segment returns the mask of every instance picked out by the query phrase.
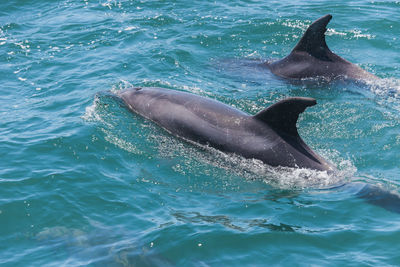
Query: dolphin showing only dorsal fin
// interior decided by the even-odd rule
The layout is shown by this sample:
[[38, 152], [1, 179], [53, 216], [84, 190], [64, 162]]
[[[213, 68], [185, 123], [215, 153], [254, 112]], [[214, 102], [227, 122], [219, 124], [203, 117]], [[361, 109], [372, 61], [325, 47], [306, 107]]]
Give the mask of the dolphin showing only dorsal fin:
[[315, 78], [321, 78], [330, 79], [341, 78], [357, 80], [370, 80], [379, 78], [335, 54], [327, 46], [325, 38], [326, 26], [333, 17], [328, 14], [314, 21], [308, 28], [300, 40], [288, 56], [280, 60], [270, 63], [263, 63], [276, 75], [285, 78], [292, 79]]

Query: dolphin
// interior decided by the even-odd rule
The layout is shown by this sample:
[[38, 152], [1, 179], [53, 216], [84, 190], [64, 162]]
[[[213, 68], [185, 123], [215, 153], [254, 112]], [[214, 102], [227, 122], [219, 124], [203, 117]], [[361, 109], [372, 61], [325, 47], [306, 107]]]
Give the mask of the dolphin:
[[[189, 93], [170, 89], [149, 87], [135, 87], [109, 95], [123, 101], [128, 109], [134, 113], [151, 120], [173, 135], [190, 142], [215, 148], [225, 152], [238, 154], [246, 158], [252, 158], [260, 160], [267, 165], [300, 168], [305, 168], [334, 173], [336, 169], [333, 165], [311, 150], [299, 136], [296, 125], [299, 116], [306, 108], [316, 104], [316, 100], [312, 98], [300, 97], [287, 98], [271, 105], [253, 116], [218, 101]], [[383, 208], [392, 212], [400, 213], [400, 195], [375, 185], [362, 182], [351, 182], [339, 186], [338, 188], [348, 189], [351, 193], [369, 203]]]
[[329, 80], [339, 78], [353, 80], [373, 80], [378, 79], [378, 77], [364, 70], [358, 66], [346, 60], [332, 52], [327, 45], [325, 39], [326, 26], [333, 17], [328, 14], [314, 21], [308, 28], [300, 40], [288, 56], [280, 60], [273, 62], [266, 62], [261, 65], [269, 68], [272, 73], [283, 78], [292, 79], [315, 78], [323, 78]]
[[298, 134], [296, 123], [300, 114], [307, 108], [316, 104], [316, 100], [312, 98], [300, 97], [293, 97], [282, 100], [261, 111], [253, 116], [218, 101], [189, 93], [170, 89], [149, 87], [139, 87], [125, 90], [117, 93], [129, 110], [151, 120], [172, 134], [185, 140], [215, 148], [224, 152], [237, 154], [250, 159], [257, 159], [271, 166], [276, 166], [311, 169], [330, 172], [334, 171], [335, 167], [309, 148]]

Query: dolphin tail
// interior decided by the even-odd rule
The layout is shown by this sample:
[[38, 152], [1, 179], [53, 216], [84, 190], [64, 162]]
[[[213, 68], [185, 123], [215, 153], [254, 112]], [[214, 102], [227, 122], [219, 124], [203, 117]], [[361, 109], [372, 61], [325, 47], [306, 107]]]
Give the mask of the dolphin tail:
[[307, 107], [316, 105], [316, 100], [312, 98], [302, 97], [292, 97], [280, 101], [272, 105], [253, 116], [253, 117], [266, 123], [273, 128], [278, 131], [296, 137], [298, 136], [298, 133], [296, 125], [299, 116]]
[[318, 19], [311, 24], [308, 28], [304, 34], [301, 39], [291, 52], [302, 51], [306, 52], [315, 57], [321, 60], [330, 61], [328, 54], [331, 53], [326, 43], [325, 38], [326, 27], [329, 22], [333, 17], [329, 14]]

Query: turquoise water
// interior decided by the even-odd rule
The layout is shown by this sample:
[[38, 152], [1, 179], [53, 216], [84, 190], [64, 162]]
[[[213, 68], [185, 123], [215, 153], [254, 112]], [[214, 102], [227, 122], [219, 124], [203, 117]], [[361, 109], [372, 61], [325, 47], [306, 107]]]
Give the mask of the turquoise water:
[[[35, 1], [11, 0], [0, 2], [0, 72], [2, 84], [0, 88], [0, 260], [0, 266], [264, 266], [272, 265], [297, 266], [319, 265], [390, 266], [400, 265], [400, 214], [358, 198], [360, 187], [355, 181], [378, 187], [396, 194], [400, 194], [400, 3], [395, 1], [204, 1], [123, 1], [87, 0]], [[298, 125], [301, 136], [313, 149], [338, 166], [339, 172], [331, 176], [306, 170], [273, 169], [254, 161], [191, 145], [171, 136], [149, 121], [130, 113], [109, 94], [133, 85], [164, 87], [191, 92], [219, 100], [252, 114], [287, 96], [315, 97], [319, 103], [302, 114]], [[328, 13], [333, 15], [327, 34], [327, 42], [331, 50], [384, 79], [374, 83], [358, 84], [346, 82], [324, 83], [290, 83], [272, 75], [266, 70], [255, 67], [254, 62], [287, 55], [312, 20]]]

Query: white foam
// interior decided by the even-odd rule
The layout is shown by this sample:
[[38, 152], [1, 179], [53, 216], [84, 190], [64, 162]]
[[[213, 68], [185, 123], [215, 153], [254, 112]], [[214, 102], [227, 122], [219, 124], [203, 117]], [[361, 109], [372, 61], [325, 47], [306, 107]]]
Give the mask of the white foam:
[[[330, 36], [335, 35], [350, 37], [359, 39], [360, 38], [373, 39], [377, 36], [370, 34], [361, 32], [360, 30], [352, 29], [354, 30], [341, 31], [330, 28], [327, 28], [326, 35]], [[303, 32], [307, 30], [307, 28], [312, 24], [301, 21], [295, 20], [297, 21], [286, 21], [281, 24], [283, 25], [292, 28], [301, 29]], [[301, 37], [300, 35], [299, 38]]]
[[240, 176], [248, 180], [260, 180], [272, 186], [284, 189], [297, 189], [314, 188], [318, 189], [330, 187], [348, 180], [354, 175], [356, 169], [350, 161], [339, 157], [337, 152], [325, 152], [323, 156], [328, 155], [327, 159], [336, 162], [337, 170], [331, 173], [324, 171], [320, 171], [302, 168], [278, 167], [273, 167], [265, 164], [259, 160], [253, 159], [247, 159], [238, 155], [229, 153], [225, 153], [211, 147], [203, 146], [190, 142], [203, 149], [198, 149], [184, 145], [184, 143], [171, 137], [163, 137], [162, 146], [160, 148], [160, 155], [164, 157], [172, 157], [176, 158], [177, 154], [186, 158], [185, 165], [180, 164], [175, 170], [183, 174], [194, 173], [198, 174], [205, 173], [205, 174], [214, 173], [212, 169], [215, 167], [226, 170], [226, 175], [233, 176]]
[[354, 30], [356, 29], [344, 31], [340, 31], [333, 29], [329, 28], [328, 30], [327, 28], [326, 35], [329, 36], [336, 35], [349, 37], [358, 39], [360, 38], [373, 39], [377, 36], [371, 34], [365, 33], [363, 33], [359, 30]]
[[297, 20], [293, 22], [289, 21], [286, 21], [282, 23], [282, 25], [292, 28], [302, 29], [300, 30], [305, 31], [311, 24], [312, 23], [308, 23], [298, 20]]
[[98, 122], [110, 128], [114, 128], [114, 125], [113, 125], [105, 120], [104, 120], [100, 111], [99, 112], [100, 102], [101, 100], [96, 96], [92, 104], [92, 105], [89, 106], [85, 108], [85, 112], [84, 115], [81, 116], [81, 118], [89, 122]]
[[87, 121], [99, 121], [99, 119], [97, 115], [95, 109], [96, 111], [96, 98], [91, 105], [85, 108], [85, 112], [83, 116], [80, 118], [82, 118]]
[[265, 164], [258, 160], [252, 159], [246, 159], [236, 155], [230, 155], [220, 152], [220, 154], [226, 154], [225, 159], [230, 161], [237, 166], [233, 168], [234, 171], [241, 174], [247, 179], [260, 179], [264, 182], [278, 188], [287, 189], [323, 188], [331, 187], [331, 186], [342, 182], [348, 179], [355, 173], [356, 169], [349, 160], [343, 160], [338, 163], [338, 170], [329, 174], [327, 171], [320, 171], [303, 168], [279, 167], [273, 167]]
[[395, 78], [383, 78], [385, 79], [371, 80], [367, 80], [366, 83], [376, 95], [389, 95], [396, 98], [400, 99], [400, 80]]

